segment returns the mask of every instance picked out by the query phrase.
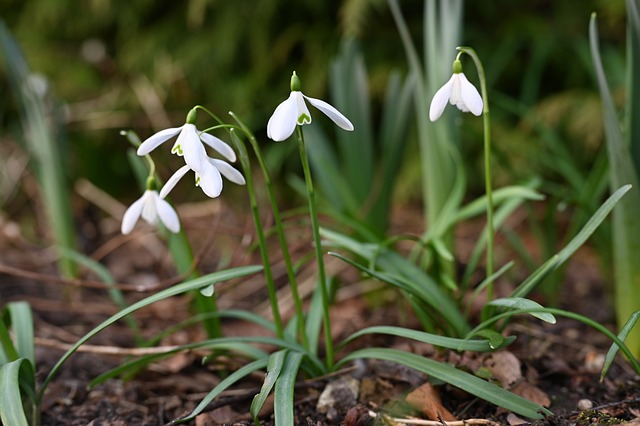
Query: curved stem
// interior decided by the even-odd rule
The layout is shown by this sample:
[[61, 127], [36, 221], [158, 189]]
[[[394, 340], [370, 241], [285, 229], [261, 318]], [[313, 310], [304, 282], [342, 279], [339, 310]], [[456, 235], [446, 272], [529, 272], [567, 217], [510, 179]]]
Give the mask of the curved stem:
[[271, 268], [270, 260], [268, 254], [268, 249], [260, 216], [254, 188], [251, 166], [246, 149], [240, 138], [236, 135], [234, 129], [230, 130], [231, 137], [237, 148], [240, 161], [245, 174], [246, 185], [250, 200], [251, 208], [259, 244], [259, 248], [264, 269], [270, 303], [277, 335], [280, 339], [284, 338], [284, 331], [277, 298], [277, 292]]
[[305, 349], [309, 350], [308, 340], [306, 331], [302, 301], [299, 294], [296, 277], [287, 242], [282, 221], [275, 194], [274, 188], [258, 143], [255, 137], [248, 127], [232, 112], [228, 112], [238, 123], [241, 129], [248, 139], [253, 149], [264, 177], [270, 200], [275, 223], [275, 228], [278, 235], [282, 253], [286, 268], [296, 312], [298, 331], [302, 344]]
[[[494, 210], [492, 190], [491, 161], [491, 142], [490, 119], [488, 96], [486, 86], [486, 80], [483, 66], [477, 54], [471, 47], [457, 47], [458, 52], [458, 57], [463, 53], [469, 55], [473, 60], [477, 70], [481, 88], [481, 94], [483, 102], [483, 119], [484, 141], [485, 188], [487, 200], [487, 248], [486, 271], [486, 277], [492, 277], [494, 268], [494, 229], [493, 216]], [[493, 282], [489, 282], [487, 286], [487, 299], [492, 301], [494, 292], [493, 289]]]
[[329, 299], [326, 276], [324, 265], [317, 213], [315, 201], [315, 196], [309, 162], [304, 141], [304, 136], [301, 126], [296, 126], [296, 131], [301, 161], [303, 168], [308, 197], [309, 211], [311, 221], [315, 250], [322, 301], [323, 323], [325, 339], [326, 362], [329, 370], [333, 369], [334, 358], [332, 337], [331, 334], [331, 325], [329, 315]]

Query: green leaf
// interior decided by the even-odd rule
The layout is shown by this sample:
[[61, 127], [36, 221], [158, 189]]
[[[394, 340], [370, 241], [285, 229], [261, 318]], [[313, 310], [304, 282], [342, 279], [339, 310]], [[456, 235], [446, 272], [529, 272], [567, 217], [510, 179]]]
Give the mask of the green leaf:
[[[509, 308], [512, 309], [544, 309], [544, 307], [535, 301], [529, 299], [516, 297], [512, 297], [508, 298], [501, 298], [493, 300], [488, 303], [490, 305]], [[556, 324], [556, 319], [552, 314], [534, 311], [531, 315], [541, 320], [552, 324]]]
[[395, 362], [424, 373], [431, 377], [453, 385], [477, 397], [522, 416], [537, 419], [552, 413], [548, 410], [538, 405], [491, 383], [485, 381], [471, 374], [459, 370], [448, 364], [443, 363], [415, 354], [393, 349], [383, 348], [368, 348], [351, 353], [341, 360], [336, 367], [340, 367], [350, 361], [365, 358], [372, 358]]
[[232, 373], [224, 379], [213, 389], [208, 393], [202, 401], [198, 404], [194, 410], [185, 417], [173, 420], [174, 423], [182, 423], [193, 419], [205, 409], [207, 405], [221, 393], [228, 388], [243, 378], [256, 371], [265, 368], [268, 363], [268, 358], [264, 358], [252, 362], [240, 368]]
[[19, 426], [29, 426], [23, 403], [21, 396], [20, 385], [21, 382], [20, 375], [26, 375], [31, 384], [35, 383], [35, 375], [31, 363], [23, 357], [14, 361], [8, 363], [0, 367], [0, 419], [4, 425]]
[[[152, 362], [160, 360], [180, 352], [196, 349], [224, 350], [247, 356], [253, 359], [258, 359], [267, 358], [268, 354], [262, 350], [243, 342], [238, 342], [236, 338], [217, 338], [179, 346], [161, 353], [150, 354], [128, 361], [122, 363], [116, 367], [96, 377], [89, 382], [88, 387], [91, 388], [105, 382], [106, 380], [120, 376], [131, 371], [136, 371]], [[272, 339], [268, 342], [261, 342], [267, 344], [273, 344], [275, 339]]]
[[[635, 311], [631, 316], [622, 328], [618, 336], [619, 339], [624, 342], [640, 318], [640, 311]], [[614, 341], [605, 358], [601, 375], [600, 381], [604, 380], [605, 377], [614, 359], [620, 348]]]
[[[476, 335], [486, 338], [491, 349], [496, 350], [504, 346], [505, 346], [505, 337], [501, 334], [494, 330], [488, 329], [484, 329], [479, 332]], [[515, 340], [514, 336], [511, 341]]]
[[112, 316], [97, 326], [83, 337], [66, 352], [54, 366], [49, 374], [45, 379], [38, 394], [38, 403], [41, 399], [47, 386], [62, 365], [79, 347], [101, 331], [119, 320], [140, 309], [158, 301], [190, 291], [199, 289], [209, 285], [255, 273], [261, 270], [263, 267], [254, 265], [235, 268], [209, 274], [166, 289], [135, 303]]
[[289, 352], [283, 370], [276, 382], [274, 394], [274, 417], [276, 426], [287, 426], [295, 424], [294, 409], [294, 397], [295, 385], [300, 365], [304, 355], [299, 352]]
[[[496, 349], [497, 347], [491, 345], [491, 341], [483, 340], [478, 340], [462, 339], [447, 337], [421, 331], [406, 329], [406, 328], [390, 326], [373, 326], [358, 331], [349, 336], [340, 346], [343, 346], [359, 337], [369, 334], [385, 334], [403, 337], [430, 344], [440, 347], [460, 351], [488, 352]], [[506, 338], [499, 336], [503, 339], [499, 346], [506, 346], [514, 341], [516, 337], [510, 336]]]
[[281, 350], [272, 354], [269, 358], [267, 366], [267, 372], [259, 394], [255, 395], [250, 408], [250, 412], [256, 425], [260, 424], [258, 417], [259, 413], [272, 389], [280, 375], [288, 352], [287, 350]]
[[[589, 29], [591, 51], [602, 102], [604, 124], [607, 150], [610, 167], [610, 186], [616, 188], [629, 183], [633, 188], [613, 213], [613, 265], [615, 281], [615, 301], [617, 321], [619, 326], [623, 325], [629, 316], [640, 308], [640, 250], [640, 221], [637, 216], [640, 209], [640, 184], [637, 167], [640, 167], [640, 125], [636, 114], [640, 109], [640, 90], [637, 83], [637, 69], [634, 74], [634, 67], [640, 67], [640, 40], [638, 40], [637, 15], [637, 3], [627, 2], [630, 15], [628, 45], [630, 69], [628, 77], [628, 113], [624, 130], [627, 134], [623, 134], [611, 92], [606, 77], [600, 55], [595, 12], [591, 18]], [[636, 356], [640, 356], [640, 333], [629, 336], [628, 344]]]
[[514, 290], [511, 297], [523, 297], [530, 293], [536, 285], [540, 282], [551, 272], [561, 265], [582, 246], [604, 220], [622, 197], [631, 189], [631, 185], [625, 185], [613, 193], [600, 207], [581, 229], [564, 248], [542, 265]]
[[27, 302], [12, 302], [7, 305], [6, 309], [8, 310], [11, 320], [11, 327], [15, 336], [16, 341], [15, 346], [20, 357], [26, 359], [33, 365], [35, 365], [34, 326], [31, 308]]

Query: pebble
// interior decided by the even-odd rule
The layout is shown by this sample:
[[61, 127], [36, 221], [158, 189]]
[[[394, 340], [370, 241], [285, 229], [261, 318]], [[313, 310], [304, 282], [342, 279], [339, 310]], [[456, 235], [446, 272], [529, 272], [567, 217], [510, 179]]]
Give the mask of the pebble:
[[593, 408], [593, 403], [591, 400], [587, 399], [580, 399], [577, 404], [577, 408], [582, 411], [588, 410], [592, 408]]

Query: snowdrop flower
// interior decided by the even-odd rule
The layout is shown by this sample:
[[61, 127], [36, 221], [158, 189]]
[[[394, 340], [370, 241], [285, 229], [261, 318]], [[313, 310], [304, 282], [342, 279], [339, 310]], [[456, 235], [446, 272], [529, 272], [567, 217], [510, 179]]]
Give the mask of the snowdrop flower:
[[354, 127], [350, 121], [333, 106], [324, 101], [306, 96], [300, 90], [300, 80], [294, 71], [291, 80], [291, 93], [289, 97], [278, 106], [269, 120], [267, 126], [267, 133], [268, 137], [275, 141], [283, 141], [292, 135], [296, 125], [301, 125], [310, 124], [312, 121], [310, 113], [305, 103], [305, 99], [322, 112], [341, 128], [348, 131], [353, 131]]
[[[211, 198], [215, 198], [219, 196], [223, 187], [222, 175], [230, 181], [239, 185], [245, 185], [245, 180], [241, 173], [225, 161], [207, 157], [200, 171], [195, 171], [195, 185], [201, 187], [204, 193]], [[160, 191], [160, 197], [163, 198], [170, 192], [181, 178], [192, 168], [187, 164], [175, 172]]]
[[131, 205], [126, 211], [122, 219], [121, 232], [126, 235], [130, 233], [141, 216], [148, 223], [155, 225], [160, 221], [172, 232], [177, 233], [180, 229], [180, 225], [177, 213], [171, 205], [159, 195], [155, 187], [155, 181], [151, 178], [148, 180], [147, 189], [142, 196]]
[[449, 81], [438, 90], [433, 98], [430, 106], [429, 117], [432, 122], [436, 121], [442, 114], [448, 102], [453, 105], [456, 105], [462, 112], [470, 112], [477, 116], [481, 115], [483, 108], [483, 101], [478, 91], [468, 80], [462, 71], [462, 66], [460, 61], [456, 59], [453, 64], [453, 74]]
[[236, 161], [236, 155], [232, 148], [226, 143], [218, 138], [207, 133], [202, 133], [198, 131], [195, 125], [197, 108], [193, 108], [187, 115], [186, 123], [180, 127], [164, 129], [158, 132], [147, 139], [138, 147], [137, 153], [140, 157], [148, 154], [161, 144], [178, 135], [177, 139], [170, 152], [184, 157], [186, 164], [194, 171], [199, 172], [206, 166], [208, 158], [204, 144], [208, 145], [230, 161]]

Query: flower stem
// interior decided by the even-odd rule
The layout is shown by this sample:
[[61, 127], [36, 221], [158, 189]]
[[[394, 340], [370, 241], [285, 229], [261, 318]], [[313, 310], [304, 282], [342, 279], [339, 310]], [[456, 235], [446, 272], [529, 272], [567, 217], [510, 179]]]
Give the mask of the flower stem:
[[[484, 142], [485, 189], [487, 201], [487, 207], [486, 211], [487, 217], [487, 247], [486, 270], [486, 277], [492, 277], [494, 268], [494, 237], [495, 233], [493, 216], [494, 210], [492, 191], [491, 160], [491, 144], [490, 115], [488, 98], [486, 86], [486, 80], [483, 66], [475, 50], [469, 47], [458, 47], [459, 56], [463, 53], [468, 54], [473, 60], [477, 70], [481, 89], [481, 94], [483, 102], [483, 120]], [[494, 294], [494, 286], [492, 281], [487, 286], [487, 301], [493, 300]]]
[[308, 339], [305, 326], [305, 321], [302, 302], [298, 290], [297, 281], [286, 238], [272, 182], [258, 143], [254, 135], [246, 125], [232, 112], [228, 113], [238, 122], [240, 128], [247, 137], [253, 149], [264, 177], [270, 200], [275, 223], [275, 228], [278, 236], [290, 286], [296, 314], [298, 331], [302, 344], [305, 349], [309, 349], [308, 344]]
[[274, 281], [263, 228], [260, 218], [259, 210], [253, 182], [251, 166], [246, 149], [240, 138], [239, 138], [234, 129], [229, 130], [232, 139], [237, 147], [240, 161], [245, 174], [246, 185], [250, 200], [251, 208], [259, 244], [259, 248], [264, 268], [264, 271], [272, 313], [277, 335], [281, 339], [285, 336], [278, 304], [276, 287]]
[[325, 341], [326, 361], [328, 369], [331, 370], [334, 363], [334, 355], [332, 338], [331, 333], [331, 326], [329, 314], [329, 299], [326, 276], [323, 257], [315, 199], [315, 195], [309, 163], [305, 145], [303, 132], [301, 126], [296, 126], [297, 137], [299, 149], [305, 180], [308, 197], [309, 211], [313, 235], [318, 272], [322, 301], [323, 324]]

